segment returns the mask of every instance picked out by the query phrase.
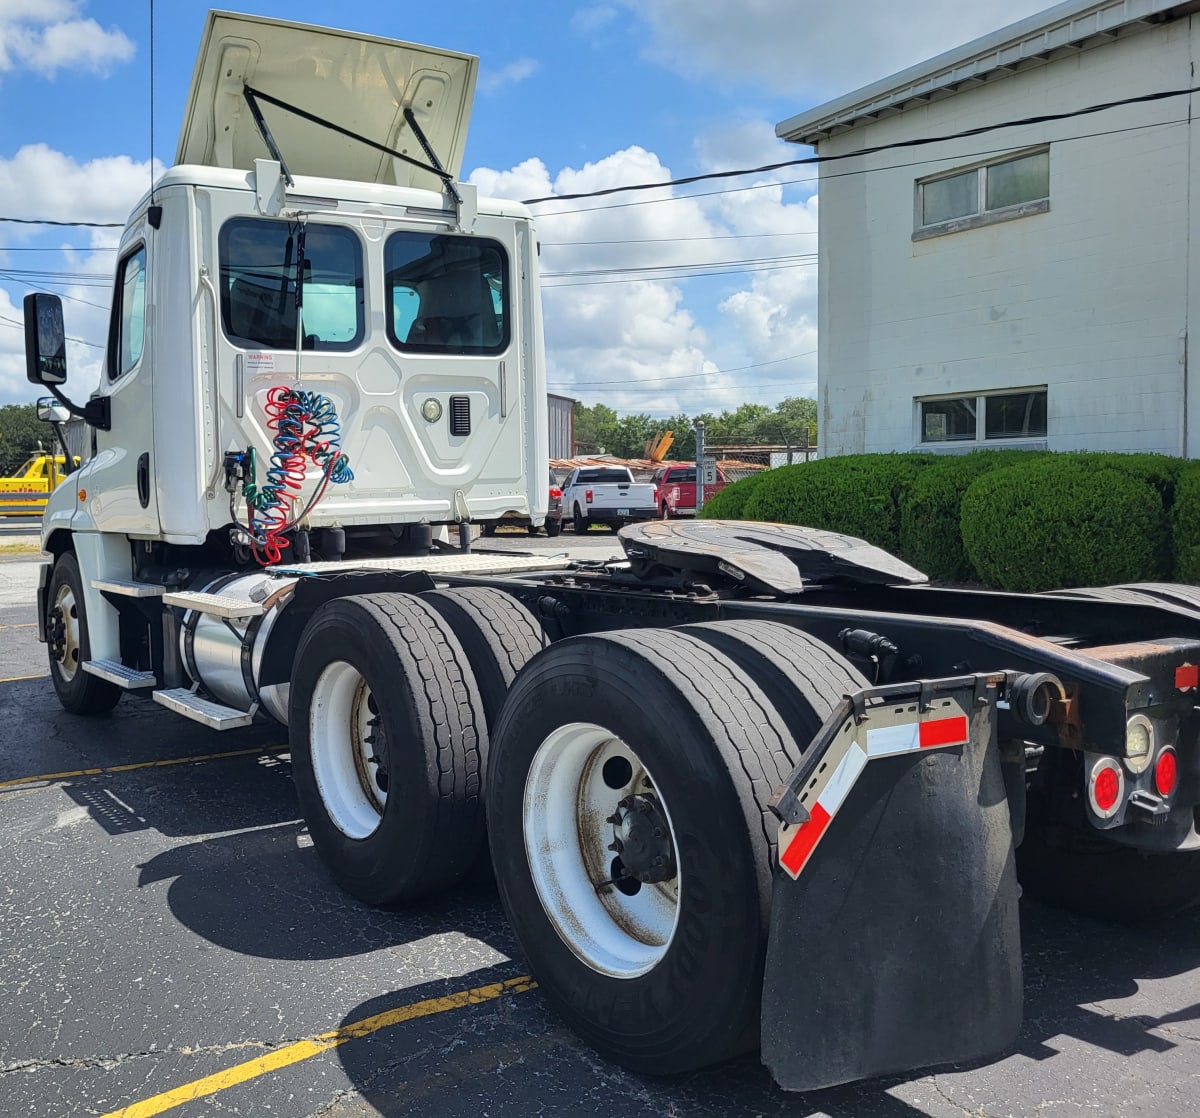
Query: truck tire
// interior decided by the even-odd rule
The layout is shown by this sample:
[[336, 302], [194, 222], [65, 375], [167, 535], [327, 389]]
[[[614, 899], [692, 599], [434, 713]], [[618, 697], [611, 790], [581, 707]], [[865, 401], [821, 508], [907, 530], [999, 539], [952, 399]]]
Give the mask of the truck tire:
[[432, 606], [450, 626], [464, 651], [478, 687], [488, 731], [494, 728], [512, 682], [520, 670], [543, 647], [543, 632], [534, 615], [511, 595], [492, 587], [462, 587], [454, 589], [431, 591], [421, 595], [421, 600]]
[[305, 628], [296, 652], [290, 690], [289, 725], [295, 786], [316, 851], [338, 884], [357, 899], [376, 905], [412, 899], [450, 887], [468, 871], [481, 850], [484, 835], [481, 780], [488, 739], [480, 694], [464, 650], [448, 624], [431, 605], [412, 595], [382, 593], [341, 598], [321, 605]]
[[801, 750], [805, 750], [839, 700], [846, 694], [870, 686], [865, 677], [837, 651], [801, 630], [775, 622], [748, 620], [682, 626], [676, 631], [694, 635], [724, 653], [755, 680], [781, 715]]
[[661, 630], [635, 630], [568, 638], [538, 653], [514, 682], [495, 733], [487, 786], [487, 810], [497, 884], [507, 917], [548, 1001], [573, 1028], [606, 1057], [634, 1071], [673, 1075], [729, 1058], [756, 1046], [770, 903], [776, 825], [765, 804], [795, 763], [795, 745], [779, 715], [747, 673], [693, 635]]
[[485, 537], [494, 537], [497, 530], [497, 521], [484, 521], [481, 526], [481, 534]]
[[583, 514], [579, 505], [577, 503], [574, 507], [573, 520], [573, 529], [576, 534], [582, 534], [587, 532], [588, 528], [588, 520]]
[[1137, 924], [1168, 919], [1200, 905], [1200, 851], [1147, 852], [1081, 836], [1064, 835], [1061, 842], [1051, 843], [1045, 828], [1036, 822], [1037, 808], [1031, 800], [1025, 839], [1017, 851], [1018, 879], [1027, 894], [1046, 904], [1097, 919], [1124, 924]]
[[547, 536], [552, 538], [557, 536], [561, 533], [562, 527], [562, 522], [561, 518], [547, 518], [545, 525]]
[[61, 705], [70, 713], [84, 716], [108, 713], [122, 697], [122, 690], [115, 685], [85, 672], [80, 665], [90, 657], [90, 644], [82, 583], [77, 560], [72, 552], [65, 552], [58, 558], [51, 575], [47, 596], [48, 615], [45, 619], [50, 676]]

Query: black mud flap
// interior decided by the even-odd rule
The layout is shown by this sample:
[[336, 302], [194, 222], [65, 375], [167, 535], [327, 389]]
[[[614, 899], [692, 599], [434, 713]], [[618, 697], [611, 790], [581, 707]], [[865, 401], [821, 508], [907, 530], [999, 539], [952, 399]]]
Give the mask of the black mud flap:
[[781, 1087], [806, 1091], [885, 1074], [994, 1056], [1012, 1047], [1022, 1020], [1022, 973], [1017, 886], [1008, 811], [994, 727], [998, 680], [974, 677], [974, 695], [966, 678], [931, 697], [928, 684], [915, 702], [847, 702], [830, 720], [775, 803], [786, 825], [781, 829], [762, 1006], [762, 1060]]

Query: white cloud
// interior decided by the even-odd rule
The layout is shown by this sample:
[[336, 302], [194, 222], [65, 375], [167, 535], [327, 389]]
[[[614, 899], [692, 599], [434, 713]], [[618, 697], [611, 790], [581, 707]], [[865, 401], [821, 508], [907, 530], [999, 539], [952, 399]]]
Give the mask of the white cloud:
[[[811, 394], [815, 388], [815, 357], [779, 362], [815, 349], [815, 260], [783, 261], [780, 271], [744, 273], [740, 261], [815, 254], [816, 198], [788, 199], [780, 182], [763, 179], [759, 190], [688, 199], [669, 187], [611, 197], [537, 205], [550, 390], [594, 403], [601, 400], [619, 411], [661, 415], [731, 409], [748, 400], [772, 403], [786, 395]], [[509, 170], [478, 169], [471, 177], [483, 194], [523, 198], [591, 191], [632, 183], [659, 183], [672, 177], [654, 153], [633, 146], [580, 168], [564, 168], [553, 176], [540, 160], [529, 160]], [[707, 171], [727, 148], [762, 162], [778, 160], [781, 146], [765, 121], [756, 121], [697, 144]], [[685, 278], [706, 266], [733, 273], [714, 279]]]
[[743, 0], [736, 4], [698, 4], [691, 0], [619, 0], [632, 13], [648, 23], [652, 35], [646, 49], [649, 57], [687, 78], [714, 77], [728, 87], [749, 83], [797, 98], [796, 113], [816, 102], [844, 94], [1042, 10], [1047, 0], [919, 0], [899, 5], [890, 0], [860, 0], [832, 5], [821, 0]]
[[12, 159], [0, 159], [0, 213], [19, 218], [44, 218], [56, 220], [124, 223], [133, 206], [151, 185], [150, 164], [121, 156], [98, 158], [82, 164], [45, 144], [23, 146]]
[[[38, 276], [21, 276], [5, 281], [8, 288], [0, 290], [0, 403], [29, 401], [38, 391], [25, 380], [23, 333], [3, 318], [20, 320], [23, 294], [34, 287], [52, 289], [64, 297], [64, 314], [68, 336], [83, 340], [68, 345], [71, 396], [79, 401], [87, 396], [98, 381], [111, 290], [108, 280], [113, 271], [114, 257], [110, 250], [119, 240], [121, 228], [87, 229], [88, 248], [63, 247], [64, 237], [52, 227], [5, 225], [5, 242], [11, 246], [46, 248], [46, 255], [30, 252], [7, 255], [0, 250], [0, 263], [6, 270], [39, 268], [66, 275], [67, 279], [51, 283]], [[122, 227], [130, 211], [150, 184], [150, 166], [121, 155], [80, 163], [42, 143], [21, 148], [11, 160], [0, 159], [0, 213], [18, 218], [49, 218], [60, 221], [112, 222]]]
[[507, 86], [518, 84], [532, 76], [539, 68], [539, 63], [534, 59], [522, 57], [497, 70], [484, 69], [478, 80], [479, 91], [486, 95], [490, 95]]
[[595, 4], [578, 10], [571, 16], [570, 25], [573, 32], [582, 37], [591, 37], [611, 26], [616, 19], [618, 14], [617, 10], [612, 4]]
[[79, 18], [82, 6], [77, 0], [0, 0], [0, 74], [22, 68], [52, 78], [61, 70], [70, 68], [104, 76], [111, 72], [115, 65], [133, 58], [136, 49], [134, 43], [117, 27], [103, 28], [92, 18]]

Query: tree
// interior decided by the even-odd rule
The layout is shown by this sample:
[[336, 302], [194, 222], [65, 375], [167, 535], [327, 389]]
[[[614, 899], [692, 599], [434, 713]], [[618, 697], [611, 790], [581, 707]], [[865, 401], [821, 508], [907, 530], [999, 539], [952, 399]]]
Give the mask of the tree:
[[817, 419], [817, 405], [814, 399], [796, 397], [787, 397], [778, 404], [772, 413], [760, 422], [759, 429], [763, 442], [771, 444], [797, 446], [816, 445]]
[[612, 445], [608, 451], [622, 458], [644, 458], [646, 443], [655, 435], [659, 428], [657, 423], [646, 414], [629, 414], [618, 419]]
[[0, 476], [10, 476], [31, 455], [38, 452], [39, 445], [49, 452], [57, 446], [51, 427], [37, 419], [36, 406], [32, 404], [7, 404], [0, 407]]
[[575, 452], [585, 454], [614, 453], [612, 447], [616, 440], [618, 416], [614, 409], [599, 403], [589, 407], [578, 401], [574, 401], [574, 414]]

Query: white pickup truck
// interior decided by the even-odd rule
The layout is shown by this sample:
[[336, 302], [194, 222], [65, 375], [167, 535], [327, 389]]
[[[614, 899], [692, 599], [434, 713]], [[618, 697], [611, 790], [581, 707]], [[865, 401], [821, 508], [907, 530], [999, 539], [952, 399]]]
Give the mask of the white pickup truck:
[[592, 523], [603, 523], [616, 530], [629, 521], [654, 519], [657, 515], [655, 486], [650, 483], [636, 483], [628, 467], [602, 466], [576, 468], [568, 477], [563, 488], [563, 517], [571, 515], [575, 533], [586, 532]]

